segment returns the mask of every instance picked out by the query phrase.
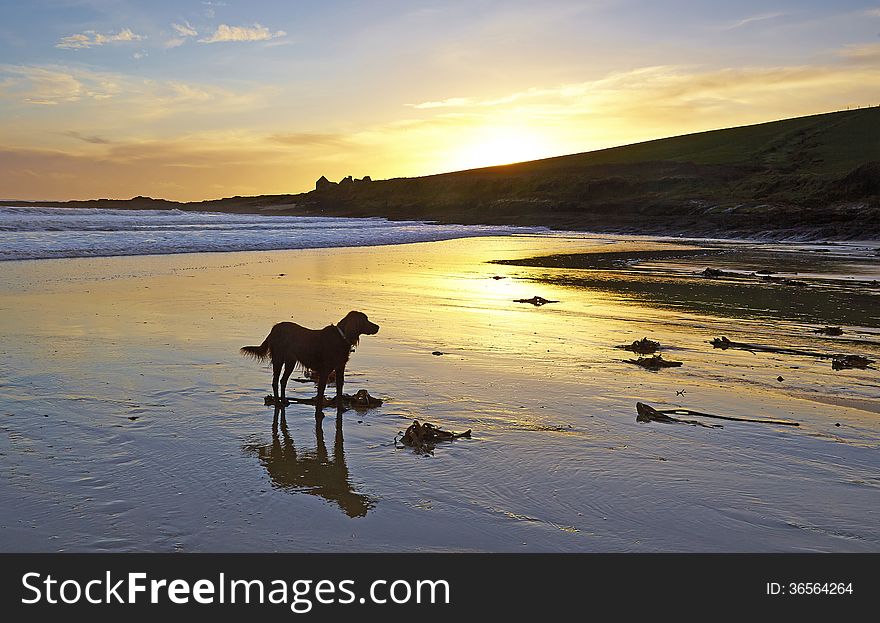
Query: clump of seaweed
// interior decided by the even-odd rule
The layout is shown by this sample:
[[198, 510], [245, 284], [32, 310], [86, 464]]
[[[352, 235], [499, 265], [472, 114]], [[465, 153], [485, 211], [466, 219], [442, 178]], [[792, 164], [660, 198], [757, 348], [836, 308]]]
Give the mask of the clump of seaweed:
[[629, 363], [655, 371], [664, 368], [675, 367], [679, 367], [683, 365], [682, 362], [667, 360], [663, 359], [661, 354], [657, 354], [652, 357], [640, 357], [636, 359], [623, 360], [627, 363]]
[[630, 344], [615, 347], [618, 348], [639, 354], [652, 354], [659, 350], [661, 346], [659, 342], [651, 340], [644, 336], [641, 340], [634, 341]]
[[[457, 433], [444, 430], [439, 427], [429, 423], [422, 424], [418, 420], [414, 420], [412, 424], [404, 431], [395, 436], [394, 442], [396, 447], [408, 447], [419, 453], [432, 454], [436, 443], [444, 441], [450, 441], [459, 438], [471, 438], [471, 429], [461, 433]], [[403, 446], [397, 445], [398, 439]]]

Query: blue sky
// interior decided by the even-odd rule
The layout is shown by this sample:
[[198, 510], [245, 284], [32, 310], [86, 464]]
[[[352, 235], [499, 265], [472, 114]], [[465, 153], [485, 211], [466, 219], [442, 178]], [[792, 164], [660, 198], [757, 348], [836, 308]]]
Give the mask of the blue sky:
[[321, 173], [333, 179], [349, 174], [382, 177], [421, 174], [588, 150], [680, 133], [880, 103], [880, 2], [661, 2], [603, 0], [579, 2], [290, 2], [93, 0], [1, 2], [0, 15], [0, 195], [14, 199], [149, 195], [183, 199], [306, 190]]

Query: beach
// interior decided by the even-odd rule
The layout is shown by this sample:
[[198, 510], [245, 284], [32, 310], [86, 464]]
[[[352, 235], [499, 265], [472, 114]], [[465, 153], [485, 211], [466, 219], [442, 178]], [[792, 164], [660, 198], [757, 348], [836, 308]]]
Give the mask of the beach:
[[[10, 261], [0, 264], [0, 547], [4, 551], [363, 552], [456, 551], [529, 552], [875, 552], [880, 550], [880, 393], [876, 368], [834, 370], [828, 358], [711, 347], [714, 338], [832, 353], [847, 352], [880, 359], [879, 291], [868, 285], [880, 275], [876, 255], [857, 245], [744, 245], [739, 256], [722, 242], [531, 233], [379, 246]], [[294, 404], [286, 409], [286, 426], [273, 427], [269, 368], [239, 355], [240, 346], [260, 343], [275, 322], [290, 320], [317, 329], [337, 321], [350, 310], [361, 310], [382, 327], [377, 335], [363, 337], [347, 368], [345, 393], [365, 389], [385, 403], [374, 410], [327, 414], [317, 427], [311, 406]], [[614, 270], [491, 263], [555, 255], [707, 248], [706, 255], [617, 264]], [[636, 421], [636, 403], [732, 416], [797, 421], [801, 426], [707, 420], [724, 428]], [[438, 444], [431, 455], [396, 446], [393, 439], [415, 419], [458, 432], [472, 429], [472, 438]], [[647, 337], [663, 344], [662, 355], [683, 365], [654, 372], [625, 362], [635, 355], [614, 347]], [[709, 266], [746, 273], [766, 268], [809, 282], [805, 289], [745, 279], [709, 281], [695, 274]], [[314, 384], [290, 382], [289, 396], [314, 396]], [[840, 338], [814, 333], [825, 324], [843, 325]], [[513, 301], [534, 296], [556, 301], [539, 307]]]

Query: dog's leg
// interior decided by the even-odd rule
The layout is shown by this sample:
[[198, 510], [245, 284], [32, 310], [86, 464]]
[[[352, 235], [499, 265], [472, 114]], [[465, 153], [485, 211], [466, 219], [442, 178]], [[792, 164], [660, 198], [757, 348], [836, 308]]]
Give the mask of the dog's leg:
[[344, 410], [343, 403], [344, 368], [345, 367], [340, 367], [335, 370], [337, 411], [337, 417], [341, 416]]
[[280, 392], [281, 403], [285, 405], [286, 399], [286, 387], [290, 376], [294, 368], [294, 364], [286, 363], [283, 375], [281, 378]]
[[321, 373], [319, 376], [315, 406], [315, 414], [317, 420], [323, 417], [322, 409], [324, 404], [324, 395], [329, 373]]
[[273, 361], [273, 379], [272, 383], [273, 391], [273, 396], [276, 404], [279, 404], [279, 376], [280, 376], [283, 363], [282, 361], [277, 362]]

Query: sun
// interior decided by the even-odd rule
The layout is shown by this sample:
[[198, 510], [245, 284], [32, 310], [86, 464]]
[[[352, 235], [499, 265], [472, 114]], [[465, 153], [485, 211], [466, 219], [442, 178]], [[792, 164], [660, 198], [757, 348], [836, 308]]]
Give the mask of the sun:
[[559, 155], [553, 144], [538, 132], [525, 128], [513, 126], [488, 126], [474, 129], [460, 147], [454, 150], [451, 156], [449, 165], [451, 170], [461, 170], [513, 163]]

